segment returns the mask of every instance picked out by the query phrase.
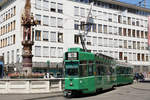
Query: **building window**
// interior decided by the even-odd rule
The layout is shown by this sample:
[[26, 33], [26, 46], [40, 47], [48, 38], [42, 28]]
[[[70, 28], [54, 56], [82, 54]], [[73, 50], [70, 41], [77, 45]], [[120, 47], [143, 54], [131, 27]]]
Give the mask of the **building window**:
[[93, 37], [93, 45], [96, 46], [97, 44], [97, 38], [95, 37]]
[[43, 31], [43, 41], [48, 41], [49, 37], [49, 32], [47, 31]]
[[0, 48], [2, 48], [2, 40], [0, 40]]
[[127, 61], [128, 60], [127, 53], [128, 52], [124, 52], [124, 60]]
[[79, 44], [80, 39], [79, 35], [74, 35], [74, 42], [75, 44]]
[[47, 0], [43, 0], [43, 10], [48, 11], [49, 9], [49, 1]]
[[141, 42], [141, 50], [144, 50], [144, 42]]
[[92, 10], [92, 16], [96, 17], [97, 15], [97, 14], [96, 10]]
[[59, 47], [58, 47], [57, 51], [58, 49], [58, 53], [56, 54], [58, 54], [58, 58], [62, 58], [63, 56], [63, 48]]
[[141, 38], [144, 38], [144, 33], [145, 32], [141, 31]]
[[137, 38], [140, 38], [140, 32], [141, 31], [137, 30]]
[[16, 38], [14, 34], [13, 36], [13, 44], [15, 44], [16, 40]]
[[56, 32], [51, 32], [50, 35], [50, 41], [52, 42], [56, 42]]
[[85, 9], [84, 8], [80, 8], [80, 15], [81, 17], [85, 17]]
[[98, 11], [98, 15], [100, 16], [96, 17], [100, 20], [102, 20], [103, 17], [103, 13], [100, 11]]
[[147, 53], [146, 56], [146, 61], [149, 61], [149, 58]]
[[126, 24], [126, 16], [123, 16], [123, 24]]
[[11, 59], [12, 63], [14, 63], [14, 50], [11, 51], [12, 54]]
[[48, 26], [49, 24], [49, 16], [43, 16], [43, 24], [44, 26]]
[[37, 24], [40, 25], [41, 25], [41, 15], [36, 14], [35, 17], [37, 21]]
[[128, 58], [129, 61], [132, 61], [132, 53], [129, 53]]
[[91, 45], [91, 37], [89, 36], [87, 36], [87, 45]]
[[[12, 30], [15, 30], [16, 21], [13, 21], [12, 24]], [[6, 29], [3, 31], [6, 32]]]
[[115, 48], [118, 48], [118, 40], [116, 39], [114, 39], [114, 43], [113, 43]]
[[113, 39], [111, 38], [109, 38], [109, 47], [113, 47]]
[[136, 41], [133, 41], [133, 49], [136, 49]]
[[136, 61], [137, 59], [136, 53], [133, 53], [133, 61]]
[[80, 29], [83, 30], [85, 29], [85, 22], [83, 21], [81, 21], [81, 22], [80, 26], [81, 24]]
[[108, 15], [108, 21], [111, 22], [112, 22], [112, 14], [110, 12]]
[[132, 41], [129, 40], [128, 43], [128, 49], [132, 49]]
[[112, 26], [109, 26], [109, 34], [112, 34]]
[[132, 36], [135, 37], [136, 37], [135, 32], [135, 30], [132, 30]]
[[57, 5], [58, 9], [58, 13], [63, 13], [63, 4], [59, 3]]
[[145, 31], [145, 39], [149, 38], [148, 37], [148, 33], [149, 32]]
[[136, 26], [139, 26], [139, 20], [137, 18], [136, 22]]
[[57, 21], [58, 28], [63, 28], [63, 19], [62, 18], [58, 18]]
[[142, 61], [145, 61], [145, 56], [146, 55], [142, 54]]
[[41, 57], [41, 46], [35, 46], [35, 56], [37, 57]]
[[119, 48], [122, 48], [123, 46], [123, 41], [121, 40], [119, 40]]
[[8, 50], [7, 55], [7, 64], [9, 64], [9, 55], [10, 55]]
[[116, 24], [117, 20], [117, 14], [114, 14], [113, 17], [113, 22], [115, 22]]
[[118, 15], [118, 23], [121, 23], [122, 18], [121, 15]]
[[35, 40], [40, 41], [41, 39], [41, 31], [39, 30], [35, 30]]
[[98, 33], [102, 33], [102, 24], [98, 24]]
[[114, 30], [114, 35], [118, 35], [117, 28], [115, 25]]
[[56, 47], [51, 47], [50, 50], [50, 56], [52, 57], [56, 57]]
[[58, 32], [58, 41], [59, 43], [63, 43], [63, 33]]
[[20, 58], [19, 54], [20, 52], [18, 48], [16, 51], [16, 63], [19, 63], [20, 62]]
[[141, 50], [140, 49], [140, 42], [137, 42], [137, 49]]
[[127, 48], [127, 40], [124, 40], [124, 48]]
[[43, 48], [43, 57], [49, 57], [49, 47], [45, 46]]
[[93, 32], [97, 32], [97, 24], [94, 23], [92, 24], [93, 28], [92, 26]]
[[123, 60], [123, 53], [121, 52], [119, 52], [119, 60]]
[[135, 18], [132, 18], [132, 25], [135, 25]]
[[103, 44], [102, 37], [99, 37], [98, 40], [98, 46], [102, 46]]
[[104, 41], [104, 47], [107, 47], [108, 45], [108, 41], [107, 40], [109, 39], [105, 38], [104, 39], [103, 43]]
[[126, 28], [123, 28], [123, 36], [127, 36]]
[[35, 8], [40, 10], [41, 8], [41, 0], [35, 0]]
[[16, 7], [15, 5], [13, 9], [14, 9], [13, 12], [14, 17], [16, 14]]
[[131, 29], [128, 29], [128, 36], [131, 37]]
[[107, 34], [107, 25], [103, 25], [105, 26], [103, 28], [105, 29], [103, 29], [105, 34]]
[[77, 30], [79, 29], [79, 21], [75, 20], [74, 21], [74, 29]]
[[76, 7], [75, 5], [74, 10], [74, 16], [79, 16], [79, 7]]
[[138, 53], [137, 56], [137, 60], [140, 61], [140, 53]]
[[51, 17], [51, 27], [56, 27], [56, 17]]
[[128, 25], [131, 25], [131, 17], [128, 17]]
[[55, 2], [51, 2], [51, 12], [56, 12], [56, 3]]
[[12, 31], [11, 30], [10, 27], [10, 23], [8, 23], [8, 32]]

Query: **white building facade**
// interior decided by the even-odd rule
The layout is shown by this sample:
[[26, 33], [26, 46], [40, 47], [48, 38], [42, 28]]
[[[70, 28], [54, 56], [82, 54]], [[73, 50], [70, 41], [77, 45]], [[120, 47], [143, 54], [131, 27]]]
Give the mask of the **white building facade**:
[[[86, 39], [86, 46], [91, 52], [98, 53], [102, 53], [111, 56], [116, 59], [122, 61], [127, 61], [135, 66], [135, 71], [140, 72], [150, 72], [150, 52], [148, 49], [148, 15], [150, 15], [150, 9], [143, 8], [115, 1], [97, 0], [97, 1], [92, 8], [92, 16], [94, 20], [90, 30]], [[81, 33], [83, 33], [84, 27], [80, 27], [77, 25], [85, 23], [90, 7], [89, 0], [31, 0], [31, 11], [37, 21], [38, 19], [38, 26], [32, 27], [32, 31], [34, 38], [34, 44], [32, 49], [33, 57], [33, 68], [39, 68], [40, 71], [48, 67], [53, 68], [62, 68], [63, 56], [64, 52], [71, 47], [82, 47], [80, 41], [78, 34], [79, 34], [79, 28]], [[6, 66], [13, 67], [17, 67], [18, 70], [21, 70], [22, 54], [22, 48], [23, 48], [21, 43], [23, 39], [23, 29], [21, 25], [21, 16], [24, 10], [25, 0], [6, 0], [6, 3], [1, 5], [0, 18], [0, 55], [4, 56], [4, 59]], [[48, 66], [48, 61], [50, 63]]]

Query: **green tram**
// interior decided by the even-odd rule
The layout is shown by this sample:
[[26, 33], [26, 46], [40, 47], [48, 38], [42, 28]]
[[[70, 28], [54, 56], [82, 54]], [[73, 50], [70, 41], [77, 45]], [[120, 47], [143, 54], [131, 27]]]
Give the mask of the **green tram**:
[[111, 57], [101, 54], [94, 54], [89, 52], [85, 52], [83, 49], [79, 48], [70, 48], [69, 47], [68, 52], [65, 53], [64, 63], [65, 67], [65, 81], [64, 92], [64, 96], [70, 96], [76, 94], [82, 93], [83, 94], [91, 93], [95, 93], [100, 90], [104, 90], [108, 89], [113, 88], [118, 85], [123, 84], [133, 83], [133, 71], [131, 67], [121, 63], [119, 63], [114, 59]]

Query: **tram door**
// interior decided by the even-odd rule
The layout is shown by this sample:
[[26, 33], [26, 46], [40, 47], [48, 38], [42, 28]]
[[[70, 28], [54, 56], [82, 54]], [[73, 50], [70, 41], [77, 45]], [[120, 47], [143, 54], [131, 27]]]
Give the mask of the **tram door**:
[[3, 78], [3, 66], [4, 65], [0, 64], [0, 78]]

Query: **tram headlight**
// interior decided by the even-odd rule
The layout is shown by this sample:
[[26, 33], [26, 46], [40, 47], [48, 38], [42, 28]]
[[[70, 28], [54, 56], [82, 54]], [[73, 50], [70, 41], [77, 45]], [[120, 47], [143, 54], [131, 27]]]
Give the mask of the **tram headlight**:
[[74, 84], [70, 83], [70, 87], [71, 86]]

